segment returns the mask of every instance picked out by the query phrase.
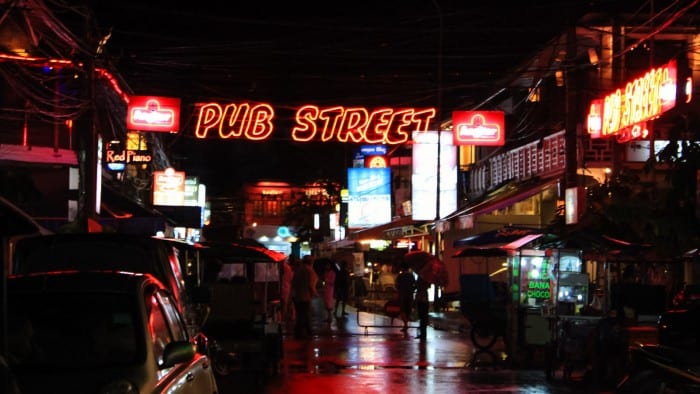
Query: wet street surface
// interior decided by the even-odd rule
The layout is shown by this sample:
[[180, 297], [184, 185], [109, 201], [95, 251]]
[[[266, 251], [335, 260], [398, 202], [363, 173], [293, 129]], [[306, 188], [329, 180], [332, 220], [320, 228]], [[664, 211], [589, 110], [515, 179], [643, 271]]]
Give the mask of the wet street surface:
[[278, 374], [262, 381], [249, 373], [238, 372], [222, 378], [219, 385], [221, 393], [259, 393], [266, 394], [289, 393], [323, 394], [344, 393], [506, 393], [588, 393], [613, 392], [595, 387], [581, 377], [580, 381], [565, 383], [559, 380], [547, 381], [540, 361], [534, 359], [522, 367], [512, 368], [505, 361], [504, 344], [499, 340], [489, 352], [477, 352], [469, 339], [468, 330], [459, 322], [445, 322], [437, 315], [433, 315], [432, 324], [442, 328], [429, 327], [427, 341], [415, 339], [417, 322], [412, 322], [407, 334], [400, 331], [401, 320], [348, 308], [348, 315], [326, 323], [324, 310], [314, 304], [314, 336], [307, 340], [298, 340], [291, 337], [292, 325], [284, 328], [284, 354]]

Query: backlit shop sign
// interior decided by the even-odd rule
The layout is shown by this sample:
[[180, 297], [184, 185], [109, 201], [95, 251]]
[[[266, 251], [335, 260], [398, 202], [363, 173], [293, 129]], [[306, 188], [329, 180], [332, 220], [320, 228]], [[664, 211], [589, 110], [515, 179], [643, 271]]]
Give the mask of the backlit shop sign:
[[176, 98], [149, 96], [130, 96], [127, 112], [127, 129], [131, 130], [175, 133], [179, 131], [180, 99]]
[[148, 151], [138, 151], [123, 149], [123, 143], [119, 140], [114, 140], [107, 143], [105, 147], [105, 153], [103, 157], [108, 169], [115, 171], [123, 171], [126, 167], [127, 164], [146, 164], [152, 162], [152, 157]]
[[649, 133], [645, 122], [656, 118], [676, 105], [677, 77], [677, 64], [675, 59], [662, 66], [650, 70], [642, 76], [627, 83], [624, 88], [619, 88], [605, 97], [591, 102], [587, 119], [587, 129], [592, 138], [601, 138], [615, 135], [620, 142], [647, 137]]
[[[314, 105], [308, 105], [298, 108], [293, 118], [295, 123], [291, 130], [291, 136], [294, 141], [300, 142], [317, 141], [326, 142], [330, 141], [393, 145], [407, 143], [413, 131], [427, 131], [437, 112], [434, 108], [421, 109], [409, 108], [394, 109], [386, 108], [371, 110], [361, 107], [344, 107], [340, 106], [321, 108]], [[253, 104], [249, 103], [231, 104], [206, 103], [199, 107], [194, 135], [201, 139], [216, 137], [223, 139], [243, 139], [260, 141], [269, 138], [274, 131], [275, 110], [269, 104], [261, 103]]]
[[503, 146], [505, 142], [504, 128], [505, 129], [504, 111], [453, 111], [453, 140], [454, 145], [496, 146]]

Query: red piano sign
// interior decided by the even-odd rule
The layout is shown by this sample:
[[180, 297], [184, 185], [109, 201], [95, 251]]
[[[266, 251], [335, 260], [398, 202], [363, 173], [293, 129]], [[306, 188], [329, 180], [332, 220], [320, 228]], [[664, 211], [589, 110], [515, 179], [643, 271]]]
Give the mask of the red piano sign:
[[454, 145], [500, 146], [505, 144], [504, 127], [504, 112], [500, 111], [453, 111], [453, 127]]
[[176, 98], [149, 96], [132, 96], [130, 99], [127, 114], [127, 130], [177, 133], [179, 129], [180, 105], [180, 99]]

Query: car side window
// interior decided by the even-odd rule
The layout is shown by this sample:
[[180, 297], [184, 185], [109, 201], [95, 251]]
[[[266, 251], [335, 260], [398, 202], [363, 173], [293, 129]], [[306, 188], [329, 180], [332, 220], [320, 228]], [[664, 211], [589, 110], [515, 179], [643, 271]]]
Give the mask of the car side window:
[[183, 273], [181, 260], [185, 256], [179, 256], [179, 250], [174, 246], [167, 246], [172, 249], [170, 249], [168, 255], [169, 256], [168, 260], [170, 264], [170, 269], [172, 274], [176, 278], [178, 286], [178, 291], [183, 292], [185, 284]]
[[172, 340], [181, 341], [188, 339], [186, 328], [174, 301], [170, 296], [170, 295], [160, 291], [157, 295], [163, 308], [164, 318], [165, 319], [164, 323], [167, 324], [167, 328], [171, 334]]
[[169, 327], [158, 300], [157, 293], [152, 293], [147, 297], [146, 301], [149, 308], [149, 327], [151, 339], [151, 342], [156, 360], [158, 365], [162, 365], [163, 360], [162, 357], [166, 345], [172, 341], [169, 330]]

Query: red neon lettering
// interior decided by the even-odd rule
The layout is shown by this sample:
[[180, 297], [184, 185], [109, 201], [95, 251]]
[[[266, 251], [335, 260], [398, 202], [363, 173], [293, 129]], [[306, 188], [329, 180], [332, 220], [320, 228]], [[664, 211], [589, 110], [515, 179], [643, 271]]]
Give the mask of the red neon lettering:
[[397, 124], [386, 131], [385, 141], [389, 144], [399, 144], [408, 140], [409, 133], [413, 131], [412, 129], [414, 110], [412, 109], [404, 109], [394, 113], [392, 117], [392, 122]]
[[210, 130], [218, 128], [218, 134], [221, 139], [227, 139], [240, 137], [244, 135], [247, 139], [254, 140], [263, 140], [269, 137], [273, 130], [272, 120], [274, 116], [274, 110], [269, 104], [258, 104], [251, 107], [249, 104], [245, 103], [238, 106], [234, 104], [227, 105], [224, 110], [218, 103], [211, 103], [203, 105], [200, 109], [195, 131], [196, 138], [207, 138]]
[[251, 129], [247, 130], [246, 134], [250, 140], [263, 140], [269, 137], [274, 128], [272, 122], [274, 115], [274, 111], [271, 106], [264, 104], [260, 104], [252, 109], [255, 118]]
[[355, 144], [363, 141], [363, 132], [362, 128], [366, 126], [369, 116], [368, 112], [365, 108], [361, 108], [352, 108], [346, 109], [337, 137], [340, 142], [347, 142], [349, 137]]
[[[223, 110], [222, 119], [228, 119], [228, 122], [220, 121], [219, 132], [220, 137], [226, 139], [232, 137], [240, 137], [243, 133], [247, 125], [248, 117], [247, 117], [250, 110], [250, 106], [247, 102], [240, 105], [232, 104], [227, 105]], [[224, 129], [224, 123], [229, 127], [228, 133]], [[237, 122], [238, 124], [239, 128], [233, 128]], [[240, 121], [236, 122], [237, 119], [241, 119]]]
[[292, 138], [298, 142], [306, 142], [312, 140], [318, 130], [314, 120], [318, 118], [320, 111], [318, 107], [312, 105], [308, 105], [298, 109], [296, 115], [296, 125], [292, 130]]
[[[412, 108], [396, 110], [389, 108], [381, 108], [371, 112], [361, 107], [346, 108], [339, 106], [321, 109], [313, 104], [299, 107], [295, 115], [295, 124], [291, 131], [292, 139], [298, 142], [307, 142], [317, 138], [324, 142], [335, 139], [340, 142], [399, 144], [407, 142], [413, 131], [423, 132], [428, 130], [430, 124], [436, 113], [434, 108], [417, 110]], [[205, 139], [214, 131], [221, 139], [244, 138], [252, 140], [263, 140], [269, 137], [273, 131], [274, 108], [267, 104], [229, 104], [224, 107], [216, 103], [208, 103], [200, 106], [194, 133], [196, 138]]]
[[[619, 89], [604, 97], [602, 110], [594, 114], [592, 105], [588, 117], [597, 121], [596, 117], [601, 116], [600, 136], [607, 136], [617, 134], [640, 123], [657, 117], [675, 106], [675, 99], [677, 86], [676, 73], [676, 62], [673, 60], [663, 66], [650, 70], [642, 76], [627, 83], [623, 89]], [[642, 129], [641, 125], [621, 138], [633, 137], [638, 138], [645, 133], [636, 131]], [[596, 130], [589, 128], [589, 132]]]
[[414, 110], [413, 116], [413, 120], [416, 124], [415, 131], [428, 131], [430, 123], [436, 114], [436, 109], [432, 108], [420, 110]]
[[390, 108], [382, 108], [369, 113], [365, 108], [355, 107], [349, 108], [333, 107], [322, 110], [315, 106], [310, 105], [299, 108], [296, 115], [296, 125], [292, 130], [292, 137], [295, 141], [304, 142], [312, 140], [320, 130], [320, 139], [325, 142], [334, 139], [343, 142], [356, 142], [398, 144], [405, 143], [409, 138], [411, 131], [426, 131], [435, 115], [436, 110], [432, 108], [418, 111], [410, 108], [398, 110], [394, 110]]
[[222, 109], [220, 105], [215, 103], [208, 103], [210, 104], [205, 104], [200, 107], [197, 123], [195, 127], [195, 134], [196, 138], [207, 138], [210, 129], [214, 128], [220, 120], [222, 116]]
[[320, 111], [319, 119], [324, 121], [325, 125], [322, 129], [321, 138], [322, 142], [327, 142], [333, 138], [341, 122], [342, 118], [341, 118], [344, 113], [343, 107], [332, 107]]
[[390, 116], [393, 110], [389, 108], [384, 108], [373, 111], [370, 115], [365, 134], [365, 142], [372, 144], [381, 144], [384, 139], [384, 133], [390, 122]]

